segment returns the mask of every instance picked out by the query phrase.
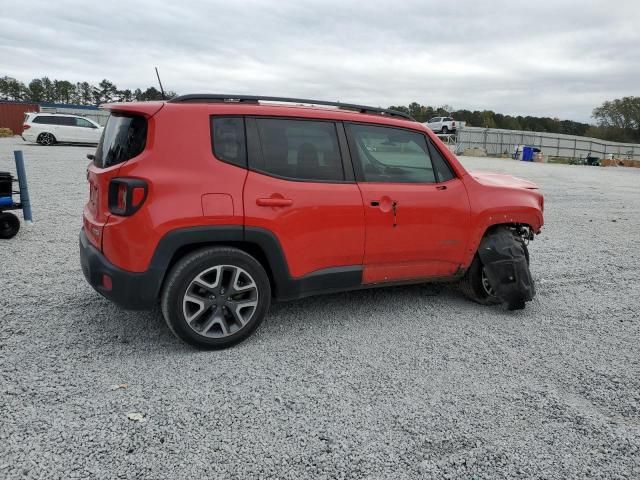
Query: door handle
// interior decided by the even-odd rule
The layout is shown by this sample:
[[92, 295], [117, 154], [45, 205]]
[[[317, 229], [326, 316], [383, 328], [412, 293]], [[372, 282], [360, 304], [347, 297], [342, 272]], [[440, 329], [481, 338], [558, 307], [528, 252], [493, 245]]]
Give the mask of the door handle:
[[447, 188], [447, 186], [445, 185], [440, 185], [435, 187], [437, 188], [435, 189], [440, 190], [446, 190]]
[[272, 198], [258, 198], [255, 203], [259, 206], [270, 207], [287, 207], [293, 205], [293, 200], [285, 198], [277, 198], [270, 197]]

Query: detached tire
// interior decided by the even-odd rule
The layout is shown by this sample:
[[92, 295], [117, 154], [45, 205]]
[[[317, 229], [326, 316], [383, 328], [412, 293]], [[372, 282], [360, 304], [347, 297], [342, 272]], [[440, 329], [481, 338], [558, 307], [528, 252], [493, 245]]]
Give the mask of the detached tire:
[[[489, 282], [484, 272], [484, 267], [480, 258], [476, 253], [470, 266], [462, 279], [460, 280], [459, 287], [461, 291], [466, 297], [475, 302], [484, 305], [497, 305], [503, 303], [495, 296], [494, 291]], [[522, 245], [527, 263], [529, 266], [529, 253], [526, 245]], [[513, 242], [519, 242], [514, 236]]]
[[220, 349], [229, 347], [242, 341], [252, 334], [264, 319], [270, 306], [271, 290], [268, 277], [263, 267], [255, 258], [237, 248], [223, 247], [212, 247], [199, 250], [185, 256], [173, 267], [166, 280], [161, 296], [161, 308], [166, 322], [170, 329], [177, 337], [190, 344], [211, 349]]
[[11, 213], [6, 212], [2, 212], [0, 215], [0, 239], [9, 239], [14, 237], [18, 232], [20, 228], [20, 223], [19, 218], [15, 215]]

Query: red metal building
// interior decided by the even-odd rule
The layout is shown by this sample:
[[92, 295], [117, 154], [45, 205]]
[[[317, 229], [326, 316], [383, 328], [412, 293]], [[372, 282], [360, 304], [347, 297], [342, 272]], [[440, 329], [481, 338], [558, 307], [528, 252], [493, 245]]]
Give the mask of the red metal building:
[[23, 130], [22, 127], [25, 113], [30, 112], [39, 112], [40, 110], [39, 105], [34, 103], [13, 102], [7, 101], [0, 101], [0, 128], [9, 128], [17, 135], [21, 135]]

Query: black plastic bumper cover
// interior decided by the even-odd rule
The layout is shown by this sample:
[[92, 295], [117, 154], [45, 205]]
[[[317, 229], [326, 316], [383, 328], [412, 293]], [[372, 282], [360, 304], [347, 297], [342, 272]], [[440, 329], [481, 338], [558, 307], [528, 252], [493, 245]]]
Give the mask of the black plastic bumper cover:
[[[122, 308], [134, 310], [145, 310], [152, 309], [157, 303], [159, 288], [163, 277], [161, 272], [151, 269], [145, 272], [131, 272], [120, 269], [109, 262], [98, 249], [91, 245], [86, 236], [85, 232], [81, 229], [79, 242], [80, 246], [80, 260], [83, 273], [88, 282], [96, 291]], [[103, 277], [106, 273], [111, 279], [113, 287], [109, 291], [103, 287]]]
[[499, 230], [494, 233], [485, 237], [480, 246], [478, 253], [483, 264], [488, 279], [495, 292], [496, 297], [507, 305], [508, 309], [515, 309], [524, 308], [525, 302], [532, 300], [535, 295], [534, 283], [530, 273], [523, 245], [519, 242], [514, 240], [512, 233], [507, 230]]

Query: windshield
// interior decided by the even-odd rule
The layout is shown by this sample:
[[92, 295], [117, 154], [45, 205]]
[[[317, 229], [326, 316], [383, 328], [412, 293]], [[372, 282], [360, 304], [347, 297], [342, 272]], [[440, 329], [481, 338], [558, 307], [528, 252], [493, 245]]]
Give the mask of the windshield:
[[140, 154], [145, 149], [147, 133], [147, 122], [144, 117], [114, 113], [109, 117], [96, 152], [94, 163], [96, 166], [104, 168], [124, 162]]

